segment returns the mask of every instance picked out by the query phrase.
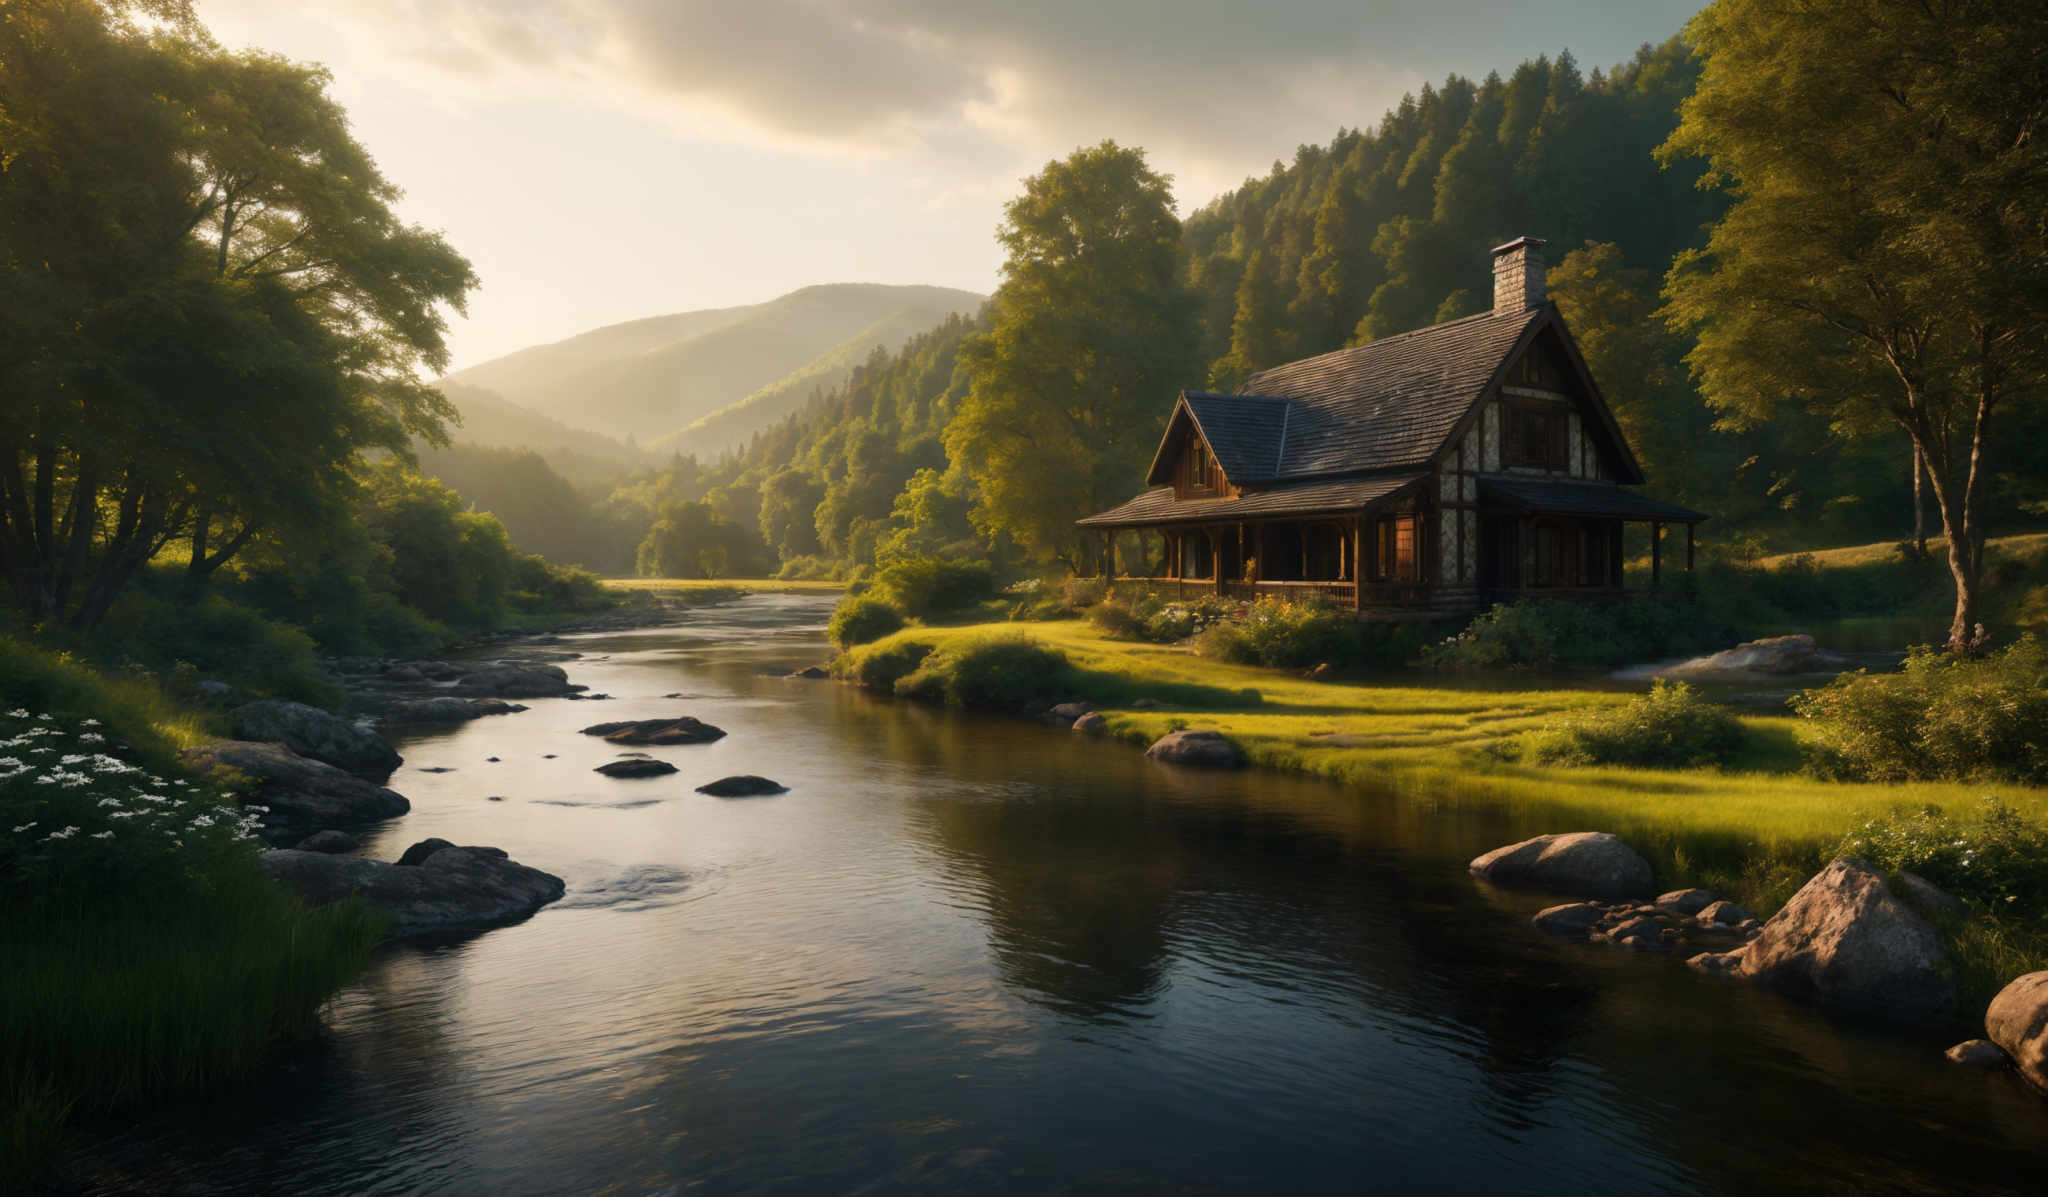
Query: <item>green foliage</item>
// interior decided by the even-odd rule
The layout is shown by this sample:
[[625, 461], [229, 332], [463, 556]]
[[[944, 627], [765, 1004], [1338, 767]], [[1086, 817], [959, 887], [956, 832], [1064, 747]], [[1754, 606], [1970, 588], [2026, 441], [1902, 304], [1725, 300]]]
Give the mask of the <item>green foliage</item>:
[[558, 562], [574, 564], [612, 574], [625, 574], [633, 571], [635, 547], [643, 534], [639, 520], [627, 512], [590, 502], [539, 453], [526, 449], [491, 448], [458, 443], [441, 449], [427, 448], [420, 452], [421, 471], [452, 489], [476, 511], [496, 517], [517, 549]]
[[741, 576], [761, 576], [773, 571], [771, 557], [751, 527], [720, 513], [712, 501], [708, 499], [672, 500], [661, 504], [654, 522], [636, 552], [636, 571], [640, 576], [674, 578], [712, 578], [726, 572]]
[[908, 617], [921, 618], [960, 611], [991, 598], [995, 592], [993, 569], [988, 563], [925, 557], [900, 560], [881, 569], [873, 580], [872, 593]]
[[1353, 665], [1364, 658], [1364, 639], [1361, 626], [1352, 613], [1340, 610], [1327, 600], [1282, 601], [1264, 597], [1247, 607], [1242, 618], [1216, 624], [1203, 634], [1194, 647], [1199, 654], [1228, 662], [1300, 669], [1326, 663], [1334, 665]]
[[1190, 599], [1168, 599], [1152, 594], [1140, 594], [1134, 597], [1113, 596], [1097, 604], [1086, 612], [1089, 619], [1110, 635], [1159, 643], [1169, 643], [1183, 640], [1223, 619], [1238, 606], [1237, 602], [1210, 595], [1203, 595]]
[[2048, 780], [2048, 647], [2032, 634], [1981, 659], [1961, 658], [1926, 648], [1914, 649], [1898, 674], [1851, 673], [1793, 699], [1793, 709], [1808, 722], [1809, 767], [1821, 777], [1889, 781], [1929, 778], [1955, 779], [1996, 778], [2039, 784]]
[[1476, 617], [1458, 634], [1422, 650], [1422, 663], [1439, 669], [1548, 669], [1607, 668], [1702, 652], [1725, 644], [1730, 635], [1693, 603], [1651, 598], [1602, 605], [1559, 600], [1526, 600], [1497, 605]]
[[925, 656], [915, 671], [897, 680], [894, 689], [899, 696], [937, 702], [962, 709], [1016, 712], [1072, 694], [1075, 672], [1063, 653], [1025, 635], [986, 635], [949, 640]]
[[843, 650], [879, 639], [900, 629], [904, 622], [903, 613], [887, 601], [868, 595], [849, 595], [836, 606], [828, 626], [828, 635], [834, 645]]
[[898, 680], [914, 672], [933, 650], [934, 645], [916, 640], [899, 639], [857, 651], [850, 651], [835, 661], [832, 668], [835, 675], [848, 679], [865, 688], [892, 693]]
[[0, 634], [0, 711], [18, 709], [50, 714], [60, 723], [75, 724], [88, 717], [102, 720], [101, 733], [130, 744], [149, 765], [162, 770], [173, 766], [175, 750], [211, 738], [199, 718], [172, 698], [154, 678], [116, 675], [89, 667], [72, 656]]
[[1708, 400], [1733, 421], [1768, 421], [1787, 408], [1822, 418], [1840, 436], [1884, 434], [1910, 443], [1923, 461], [1945, 533], [1956, 591], [1948, 643], [1960, 649], [1975, 637], [1986, 462], [2005, 448], [1993, 411], [2039, 407], [2048, 374], [2048, 321], [2037, 266], [2048, 245], [2048, 192], [2027, 182], [2048, 169], [2048, 149], [2028, 133], [2048, 31], [2032, 6], [1989, 0], [1928, 7], [1831, 1], [1790, 8], [1763, 0], [1717, 0], [1692, 19], [1687, 31], [1703, 65], [1701, 80], [1663, 154], [1703, 157], [1736, 197], [1701, 251], [1679, 257], [1667, 281], [1669, 319], [1698, 340], [1687, 356]]
[[1987, 795], [1973, 817], [1959, 818], [1938, 807], [1900, 808], [1865, 823], [1845, 838], [1836, 854], [1859, 858], [1890, 873], [1915, 873], [1953, 895], [1978, 904], [1995, 915], [2014, 913], [2035, 919], [2048, 913], [2048, 829], [2025, 818], [2020, 812]]
[[302, 630], [267, 619], [259, 612], [215, 593], [199, 592], [174, 574], [131, 592], [92, 636], [88, 648], [95, 658], [168, 678], [205, 678], [222, 681], [252, 693], [332, 707], [343, 699], [341, 688], [322, 673], [314, 640]]
[[1100, 603], [1108, 597], [1110, 589], [1108, 580], [1100, 576], [1090, 577], [1070, 577], [1061, 584], [1061, 595], [1066, 606], [1071, 610], [1078, 611], [1087, 609]]
[[1008, 252], [1002, 285], [990, 303], [991, 329], [961, 347], [971, 388], [945, 432], [945, 451], [978, 488], [972, 519], [984, 535], [1013, 539], [1034, 559], [1077, 564], [1082, 536], [1073, 521], [1126, 498], [1157, 438], [1163, 402], [1198, 374], [1193, 307], [1184, 283], [1180, 230], [1167, 180], [1147, 167], [1143, 152], [1106, 142], [1047, 165], [1008, 206], [999, 238]]
[[1683, 768], [1727, 763], [1742, 746], [1745, 734], [1739, 721], [1723, 708], [1702, 699], [1690, 685], [1658, 679], [1649, 691], [1617, 706], [1601, 708], [1562, 719], [1556, 728], [1534, 735], [1530, 748], [1534, 759], [1544, 763], [1583, 765], [1622, 765], [1646, 768]]

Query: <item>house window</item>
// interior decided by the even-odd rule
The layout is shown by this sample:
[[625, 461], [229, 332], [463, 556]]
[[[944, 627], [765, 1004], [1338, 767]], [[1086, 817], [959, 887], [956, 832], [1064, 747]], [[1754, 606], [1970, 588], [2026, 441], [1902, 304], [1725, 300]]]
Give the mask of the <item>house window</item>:
[[1384, 581], [1418, 581], [1418, 542], [1419, 520], [1415, 515], [1379, 520], [1376, 525], [1375, 564], [1375, 578]]
[[1609, 557], [1607, 529], [1604, 525], [1583, 523], [1577, 529], [1577, 584], [1584, 587], [1597, 587], [1609, 585], [1607, 571]]
[[1549, 470], [1568, 469], [1568, 449], [1569, 426], [1566, 409], [1550, 404], [1513, 404], [1506, 407], [1504, 463], [1512, 467], [1531, 467]]
[[1188, 457], [1188, 489], [1193, 490], [1208, 490], [1213, 488], [1213, 465], [1211, 457], [1203, 447], [1197, 444], [1190, 447]]

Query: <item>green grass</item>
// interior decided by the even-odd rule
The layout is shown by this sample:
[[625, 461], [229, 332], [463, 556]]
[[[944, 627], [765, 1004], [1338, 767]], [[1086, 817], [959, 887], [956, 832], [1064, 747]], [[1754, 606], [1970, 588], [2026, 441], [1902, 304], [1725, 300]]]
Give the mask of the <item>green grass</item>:
[[[1799, 722], [1789, 716], [1743, 714], [1744, 746], [1725, 768], [1671, 769], [1542, 765], [1518, 759], [1522, 739], [1572, 715], [1625, 702], [1626, 694], [1559, 687], [1554, 681], [1489, 685], [1345, 684], [1199, 658], [1185, 648], [1113, 640], [1083, 621], [1031, 624], [1030, 634], [1061, 650], [1081, 672], [1082, 697], [1122, 696], [1127, 709], [1105, 709], [1108, 734], [1140, 744], [1181, 728], [1217, 729], [1237, 742], [1252, 763], [1394, 794], [1427, 807], [1501, 809], [1556, 830], [1606, 830], [1623, 837], [1653, 861], [1666, 885], [1709, 885], [1760, 911], [1774, 910], [1860, 822], [1902, 804], [1933, 805], [1966, 815], [1990, 792], [2033, 819], [2048, 821], [2048, 788], [1968, 783], [1857, 784], [1822, 781], [1800, 773]], [[869, 647], [876, 652], [904, 643], [942, 644], [952, 638], [1015, 631], [1015, 625], [907, 629]], [[1146, 694], [1174, 704], [1173, 709], [1127, 710], [1128, 699]], [[1256, 690], [1256, 706], [1216, 701]]]
[[[1784, 553], [1760, 558], [1754, 563], [1767, 568], [1781, 568], [1798, 557], [1811, 557], [1820, 568], [1844, 568], [1881, 564], [1896, 560], [1899, 542], [1894, 540], [1801, 553]], [[2001, 559], [2023, 561], [2048, 556], [2048, 533], [2032, 533], [1986, 539], [1986, 562]], [[1944, 536], [1929, 537], [1928, 546], [1931, 555], [1945, 561], [1947, 541]]]
[[52, 652], [15, 637], [0, 635], [0, 702], [5, 708], [24, 707], [69, 721], [91, 716], [105, 722], [107, 732], [142, 749], [158, 767], [167, 766], [177, 750], [217, 738], [207, 716], [177, 703], [152, 676], [114, 674], [95, 669], [68, 653]]

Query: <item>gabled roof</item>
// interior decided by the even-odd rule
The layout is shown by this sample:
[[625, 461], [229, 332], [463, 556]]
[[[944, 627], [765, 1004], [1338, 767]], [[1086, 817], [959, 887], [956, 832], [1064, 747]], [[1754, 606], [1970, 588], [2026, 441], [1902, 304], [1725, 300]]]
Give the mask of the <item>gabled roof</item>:
[[1355, 513], [1371, 504], [1394, 498], [1428, 476], [1420, 473], [1408, 472], [1373, 477], [1300, 482], [1284, 484], [1227, 498], [1192, 498], [1178, 501], [1171, 486], [1154, 487], [1119, 506], [1078, 521], [1081, 527], [1108, 528], [1320, 514]]
[[1443, 447], [1516, 348], [1531, 340], [1540, 327], [1555, 322], [1554, 310], [1547, 306], [1522, 312], [1475, 315], [1260, 371], [1246, 379], [1245, 390], [1293, 400], [1285, 452], [1274, 477], [1309, 476], [1428, 463]]
[[1185, 420], [1210, 448], [1228, 481], [1239, 484], [1271, 480], [1276, 476], [1279, 454], [1290, 420], [1287, 400], [1272, 396], [1191, 391], [1182, 393], [1145, 478], [1149, 484], [1170, 482], [1173, 462], [1169, 453]]

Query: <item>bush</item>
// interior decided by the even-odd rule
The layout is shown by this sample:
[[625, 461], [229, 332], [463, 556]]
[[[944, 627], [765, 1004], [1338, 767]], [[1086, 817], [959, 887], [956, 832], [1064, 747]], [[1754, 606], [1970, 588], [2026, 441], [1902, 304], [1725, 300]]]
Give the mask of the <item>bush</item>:
[[1289, 602], [1264, 597], [1247, 607], [1241, 620], [1215, 624], [1196, 641], [1198, 654], [1226, 662], [1284, 668], [1304, 668], [1322, 664], [1353, 665], [1365, 658], [1363, 628], [1351, 612], [1339, 609], [1327, 599], [1315, 598]]
[[898, 696], [941, 702], [956, 708], [992, 711], [1021, 711], [1035, 704], [1067, 697], [1074, 685], [1074, 670], [1063, 653], [1024, 635], [990, 635], [950, 641], [927, 655], [915, 671], [895, 683]]
[[1545, 763], [1615, 765], [1647, 767], [1691, 767], [1725, 763], [1742, 745], [1745, 733], [1739, 720], [1718, 706], [1701, 699], [1690, 685], [1657, 680], [1650, 691], [1618, 706], [1589, 712], [1535, 737], [1532, 745], [1534, 758]]
[[848, 652], [832, 665], [834, 674], [850, 680], [863, 687], [892, 693], [898, 680], [914, 672], [933, 650], [934, 645], [907, 639]]
[[1110, 597], [1089, 608], [1088, 617], [1111, 636], [1160, 643], [1171, 643], [1185, 639], [1226, 619], [1240, 604], [1211, 594], [1189, 599], [1168, 600], [1152, 594], [1142, 594], [1132, 598]]
[[962, 561], [932, 557], [900, 560], [880, 570], [873, 581], [872, 592], [894, 606], [906, 617], [918, 618], [958, 611], [992, 598], [996, 591], [992, 567], [986, 562]]
[[2048, 912], [2048, 831], [1992, 797], [1984, 798], [1974, 819], [1957, 819], [1935, 806], [1901, 808], [1867, 822], [1844, 840], [1836, 855], [1856, 857], [1889, 872], [1914, 872], [1955, 896], [1979, 903], [2000, 914], [2009, 908], [2033, 917]]
[[162, 676], [194, 675], [224, 681], [253, 693], [331, 707], [342, 702], [343, 692], [323, 672], [314, 640], [298, 628], [275, 622], [256, 611], [212, 592], [195, 592], [179, 582], [140, 588], [124, 596], [86, 642], [90, 657], [116, 666], [140, 668]]
[[1792, 707], [1808, 724], [1808, 768], [1821, 777], [1881, 781], [1994, 778], [2037, 784], [2048, 781], [2048, 649], [2030, 633], [2005, 649], [1977, 659], [1961, 658], [1923, 646], [1910, 653], [1899, 674], [1856, 672], [1794, 698]]
[[1109, 593], [1109, 584], [1107, 579], [1099, 577], [1077, 577], [1066, 579], [1061, 588], [1066, 607], [1073, 610], [1083, 610], [1094, 606], [1105, 600]]
[[866, 595], [845, 597], [836, 607], [828, 626], [828, 637], [842, 650], [879, 639], [900, 629], [904, 623], [903, 614], [888, 602]]
[[1497, 605], [1473, 619], [1460, 633], [1422, 651], [1422, 663], [1437, 668], [1463, 670], [1511, 669], [1608, 668], [1706, 651], [1732, 640], [1733, 634], [1693, 603], [1651, 599], [1599, 604], [1540, 598]]

